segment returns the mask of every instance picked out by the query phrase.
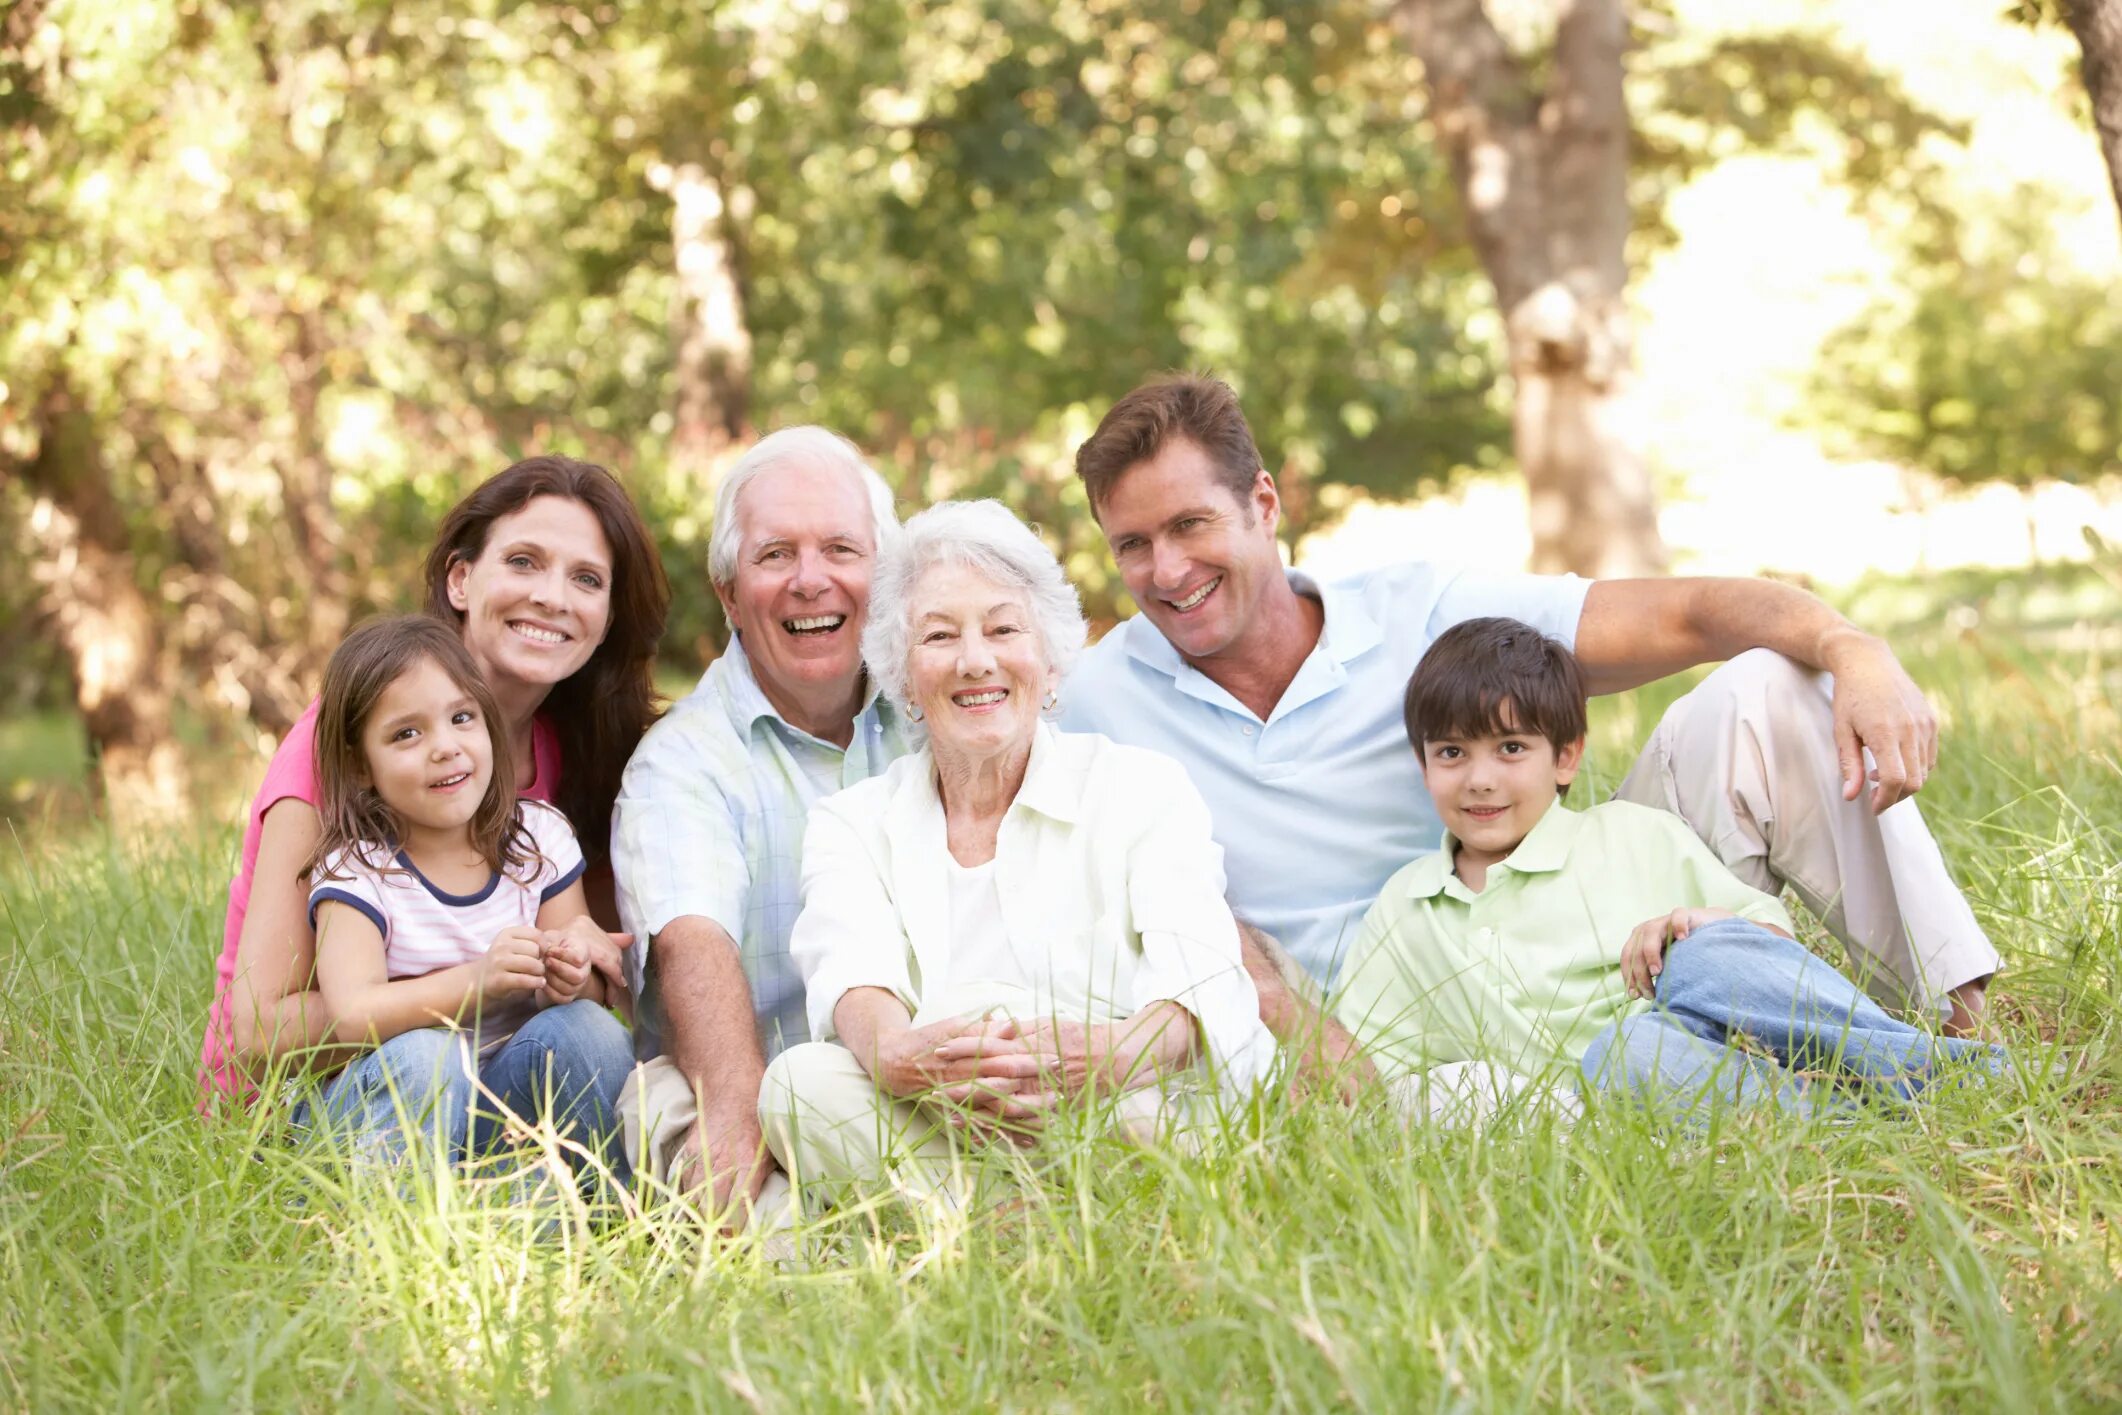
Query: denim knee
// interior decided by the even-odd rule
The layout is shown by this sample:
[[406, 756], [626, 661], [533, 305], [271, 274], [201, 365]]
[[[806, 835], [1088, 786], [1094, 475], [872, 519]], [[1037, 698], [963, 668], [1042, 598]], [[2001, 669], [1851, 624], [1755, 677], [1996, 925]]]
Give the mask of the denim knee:
[[615, 1108], [621, 1089], [635, 1062], [630, 1032], [608, 1009], [590, 1000], [580, 999], [540, 1013], [519, 1032], [514, 1045], [534, 1047], [540, 1060], [532, 1062], [532, 1076], [541, 1083], [548, 1071], [556, 1094], [566, 1103], [592, 1092], [605, 1109]]
[[427, 1103], [454, 1092], [468, 1096], [472, 1082], [467, 1070], [467, 1043], [462, 1034], [439, 1027], [413, 1029], [390, 1039], [356, 1064], [364, 1068], [363, 1089], [371, 1094], [394, 1092], [409, 1110], [416, 1112]]
[[1706, 986], [1729, 990], [1736, 981], [1765, 964], [1786, 965], [1812, 956], [1802, 945], [1750, 921], [1736, 918], [1715, 920], [1692, 931], [1687, 937], [1669, 946], [1656, 988], [1657, 999], [1670, 1005], [1691, 990]]

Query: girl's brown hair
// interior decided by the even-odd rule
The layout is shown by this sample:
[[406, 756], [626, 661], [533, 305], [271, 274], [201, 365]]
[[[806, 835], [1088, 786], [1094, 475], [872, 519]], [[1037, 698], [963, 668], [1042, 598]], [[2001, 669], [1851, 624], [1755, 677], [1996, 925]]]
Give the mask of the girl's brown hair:
[[[434, 661], [476, 705], [492, 742], [490, 780], [468, 829], [472, 846], [496, 872], [520, 875], [538, 860], [536, 848], [519, 819], [506, 723], [457, 633], [448, 625], [424, 614], [367, 621], [352, 631], [333, 654], [326, 668], [316, 723], [314, 753], [319, 793], [320, 839], [303, 875], [312, 877], [332, 854], [343, 850], [369, 867], [385, 869], [402, 836], [398, 819], [369, 782], [362, 735], [378, 700], [392, 683], [423, 660]], [[371, 858], [362, 852], [382, 846], [384, 858]]]
[[669, 614], [670, 590], [655, 544], [631, 498], [608, 469], [563, 456], [542, 455], [517, 462], [470, 492], [445, 518], [426, 563], [429, 614], [460, 630], [466, 616], [451, 604], [447, 585], [453, 565], [478, 560], [494, 522], [521, 509], [537, 496], [552, 495], [579, 502], [597, 518], [613, 556], [609, 622], [605, 638], [582, 668], [550, 690], [543, 707], [559, 738], [563, 772], [554, 803], [569, 820], [592, 866], [608, 856], [611, 817], [624, 767], [659, 712], [652, 682], [653, 661]]

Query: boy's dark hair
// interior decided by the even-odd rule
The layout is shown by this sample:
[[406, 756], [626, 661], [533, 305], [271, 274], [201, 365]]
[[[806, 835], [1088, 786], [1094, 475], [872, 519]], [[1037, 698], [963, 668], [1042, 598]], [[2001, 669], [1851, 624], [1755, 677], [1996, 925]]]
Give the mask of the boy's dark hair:
[[[1586, 698], [1580, 666], [1570, 649], [1518, 620], [1490, 616], [1461, 622], [1437, 638], [1420, 660], [1405, 689], [1404, 712], [1408, 738], [1420, 757], [1427, 741], [1445, 737], [1482, 737], [1513, 732], [1544, 737], [1558, 752], [1585, 736], [1587, 728]], [[1512, 721], [1503, 717], [1504, 704], [1510, 705]]]

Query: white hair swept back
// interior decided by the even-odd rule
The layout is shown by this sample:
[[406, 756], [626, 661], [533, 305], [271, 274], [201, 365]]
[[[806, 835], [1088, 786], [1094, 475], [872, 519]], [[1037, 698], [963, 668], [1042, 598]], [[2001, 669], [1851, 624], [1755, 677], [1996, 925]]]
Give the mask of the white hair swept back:
[[883, 556], [897, 540], [899, 528], [891, 490], [851, 441], [822, 427], [805, 425], [781, 429], [760, 440], [731, 467], [718, 488], [708, 554], [709, 575], [713, 583], [726, 588], [735, 581], [743, 530], [736, 508], [740, 492], [754, 479], [781, 466], [799, 463], [841, 468], [861, 482], [869, 503], [877, 555]]
[[1065, 676], [1086, 643], [1087, 629], [1077, 593], [1053, 554], [1032, 529], [998, 500], [942, 502], [908, 519], [897, 551], [882, 559], [872, 579], [868, 615], [862, 638], [863, 657], [874, 682], [903, 711], [908, 705], [910, 645], [914, 590], [925, 571], [939, 564], [963, 565], [1003, 587], [1024, 594], [1047, 661], [1058, 676]]

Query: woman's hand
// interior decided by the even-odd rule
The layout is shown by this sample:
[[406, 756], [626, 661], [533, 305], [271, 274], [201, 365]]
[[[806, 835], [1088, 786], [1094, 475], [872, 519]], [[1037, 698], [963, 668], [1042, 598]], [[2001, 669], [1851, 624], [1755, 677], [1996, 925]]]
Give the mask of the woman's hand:
[[473, 965], [472, 992], [488, 1003], [504, 1003], [535, 993], [546, 984], [547, 978], [539, 930], [529, 926], [516, 926], [501, 930], [484, 956]]
[[1620, 968], [1629, 996], [1636, 998], [1655, 998], [1656, 980], [1663, 970], [1664, 954], [1668, 944], [1685, 938], [1695, 929], [1715, 921], [1738, 917], [1730, 911], [1717, 908], [1678, 908], [1670, 914], [1647, 920], [1632, 931], [1621, 952]]
[[938, 1057], [951, 1064], [977, 1064], [980, 1082], [1013, 1082], [1007, 1091], [1023, 1106], [1032, 1100], [1035, 1090], [1070, 1099], [1090, 1092], [1122, 1092], [1154, 1084], [1161, 1074], [1185, 1068], [1192, 1060], [1196, 1031], [1193, 1017], [1175, 1002], [1159, 1002], [1118, 1023], [1094, 1024], [1048, 1018], [1025, 1024], [1013, 1020], [990, 1024], [982, 1034], [965, 1034], [938, 1047]]
[[876, 1035], [869, 1069], [880, 1088], [902, 1099], [936, 1098], [954, 1102], [969, 1102], [987, 1088], [1004, 1094], [1037, 1078], [1043, 1066], [1008, 1021], [992, 1021], [978, 1015], [957, 1017], [919, 1027], [881, 1028]]

